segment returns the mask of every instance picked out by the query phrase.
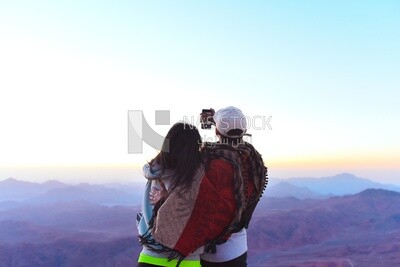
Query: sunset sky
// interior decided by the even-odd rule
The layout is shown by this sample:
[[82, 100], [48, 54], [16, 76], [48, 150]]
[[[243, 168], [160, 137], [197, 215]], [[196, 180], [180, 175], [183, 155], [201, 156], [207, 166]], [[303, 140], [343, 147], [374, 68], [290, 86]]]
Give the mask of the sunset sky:
[[[400, 1], [269, 1], [0, 1], [0, 181], [9, 177], [40, 182], [50, 179], [78, 182], [121, 181], [125, 182], [140, 179], [140, 167], [158, 152], [146, 143], [142, 154], [128, 154], [128, 110], [142, 110], [146, 119], [156, 132], [164, 136], [170, 126], [155, 126], [155, 110], [170, 110], [171, 123], [187, 118], [197, 119], [201, 109], [212, 107], [216, 109], [232, 105], [237, 106], [254, 121], [249, 130], [252, 135], [252, 142], [262, 155], [269, 168], [270, 176], [282, 178], [310, 176], [318, 177], [347, 172], [384, 183], [400, 183]], [[203, 138], [213, 140], [213, 131], [201, 130]], [[270, 117], [271, 130], [261, 123]]]

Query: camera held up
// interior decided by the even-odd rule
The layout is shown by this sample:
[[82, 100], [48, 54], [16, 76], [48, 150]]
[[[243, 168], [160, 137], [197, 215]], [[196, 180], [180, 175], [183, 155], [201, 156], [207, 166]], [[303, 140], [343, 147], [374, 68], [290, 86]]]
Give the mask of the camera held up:
[[215, 127], [215, 122], [213, 118], [214, 114], [215, 114], [215, 110], [211, 108], [209, 109], [202, 109], [202, 111], [200, 114], [200, 118], [201, 128], [204, 129], [211, 129], [211, 126], [214, 125]]

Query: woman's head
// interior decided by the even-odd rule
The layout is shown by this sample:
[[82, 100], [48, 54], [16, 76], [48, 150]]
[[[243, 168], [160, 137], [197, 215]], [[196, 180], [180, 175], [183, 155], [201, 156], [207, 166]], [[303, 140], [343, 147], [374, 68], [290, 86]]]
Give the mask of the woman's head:
[[199, 132], [195, 126], [187, 123], [179, 122], [174, 124], [168, 132], [164, 140], [162, 151], [150, 162], [153, 163], [155, 161], [160, 165], [163, 173], [167, 169], [171, 169], [175, 171], [176, 174], [172, 182], [173, 187], [177, 185], [187, 188], [190, 186], [193, 177], [202, 162], [200, 147], [202, 142]]

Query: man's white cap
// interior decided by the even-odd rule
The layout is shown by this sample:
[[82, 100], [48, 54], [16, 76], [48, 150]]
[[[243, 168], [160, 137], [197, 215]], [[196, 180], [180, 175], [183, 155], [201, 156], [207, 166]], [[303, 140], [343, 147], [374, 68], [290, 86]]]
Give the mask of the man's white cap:
[[[241, 110], [235, 107], [231, 106], [219, 110], [214, 114], [213, 118], [215, 122], [217, 131], [221, 134], [226, 137], [233, 138], [237, 138], [241, 137], [246, 133], [247, 129], [247, 125], [246, 118], [243, 114]], [[239, 133], [229, 134], [228, 132], [235, 129], [242, 131], [238, 134]]]

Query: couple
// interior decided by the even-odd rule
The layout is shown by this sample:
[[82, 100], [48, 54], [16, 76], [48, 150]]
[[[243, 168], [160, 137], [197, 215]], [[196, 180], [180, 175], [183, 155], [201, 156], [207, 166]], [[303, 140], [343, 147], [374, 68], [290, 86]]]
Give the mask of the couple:
[[170, 129], [162, 146], [168, 145], [168, 149], [164, 149], [142, 169], [148, 181], [143, 202], [142, 212], [138, 214], [137, 220], [140, 244], [144, 245], [138, 261], [138, 267], [151, 266], [179, 266], [184, 267], [195, 266], [224, 267], [247, 266], [247, 240], [246, 231], [252, 215], [267, 183], [267, 170], [260, 155], [253, 146], [242, 139], [247, 130], [245, 117], [240, 110], [233, 106], [217, 111], [213, 117], [219, 142], [203, 144], [199, 132], [193, 125], [178, 122]]

